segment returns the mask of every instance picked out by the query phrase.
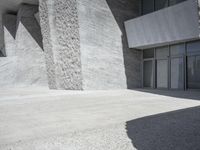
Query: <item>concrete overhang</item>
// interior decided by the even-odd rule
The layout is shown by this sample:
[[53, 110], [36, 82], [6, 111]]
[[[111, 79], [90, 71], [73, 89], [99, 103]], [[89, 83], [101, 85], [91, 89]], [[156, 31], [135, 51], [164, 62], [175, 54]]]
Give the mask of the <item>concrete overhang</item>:
[[181, 3], [161, 10], [142, 16], [125, 22], [125, 26], [128, 40], [129, 48], [145, 49], [148, 48], [160, 46], [177, 43], [180, 42], [185, 42], [190, 40], [199, 39], [200, 32], [199, 27], [199, 5], [198, 0], [188, 0], [186, 1]]

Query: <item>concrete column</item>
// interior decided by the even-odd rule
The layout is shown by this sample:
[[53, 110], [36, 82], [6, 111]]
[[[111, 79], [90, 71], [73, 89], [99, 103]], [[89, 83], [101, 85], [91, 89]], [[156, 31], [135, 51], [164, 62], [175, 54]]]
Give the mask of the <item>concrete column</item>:
[[58, 89], [79, 90], [82, 89], [82, 81], [81, 62], [79, 30], [78, 19], [78, 15], [77, 4], [76, 0], [40, 0], [39, 8], [40, 12], [40, 21], [43, 38], [44, 49], [46, 57], [47, 71], [49, 84], [49, 88]]

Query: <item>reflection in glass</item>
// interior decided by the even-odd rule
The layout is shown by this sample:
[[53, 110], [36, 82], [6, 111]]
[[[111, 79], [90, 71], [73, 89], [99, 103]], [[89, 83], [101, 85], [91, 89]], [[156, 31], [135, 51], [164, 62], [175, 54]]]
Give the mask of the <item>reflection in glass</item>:
[[142, 14], [144, 15], [150, 13], [154, 11], [154, 0], [143, 0], [142, 3]]
[[143, 81], [144, 83], [144, 87], [153, 87], [153, 61], [144, 61], [144, 67], [143, 65], [144, 71], [143, 70], [144, 77]]
[[191, 89], [200, 89], [200, 56], [189, 56], [187, 60], [187, 70], [188, 84], [188, 88]]
[[157, 88], [168, 88], [168, 60], [157, 60]]
[[200, 41], [196, 41], [194, 42], [189, 42], [187, 45], [187, 52], [189, 53], [200, 52]]
[[143, 57], [144, 59], [149, 58], [154, 58], [154, 49], [147, 49], [143, 51]]
[[172, 59], [171, 60], [171, 88], [174, 89], [182, 89], [184, 88], [184, 84], [182, 83], [184, 83], [183, 68], [183, 58], [174, 58]]
[[163, 58], [167, 58], [169, 55], [169, 50], [168, 46], [166, 46], [164, 47], [156, 48], [156, 58], [158, 59]]
[[166, 7], [168, 7], [168, 0], [155, 0], [155, 9], [158, 10], [162, 9]]
[[185, 0], [169, 0], [169, 4], [170, 6], [180, 3], [184, 1], [187, 1]]
[[181, 55], [185, 54], [185, 44], [176, 44], [178, 45], [174, 45], [170, 46], [170, 52], [171, 56]]

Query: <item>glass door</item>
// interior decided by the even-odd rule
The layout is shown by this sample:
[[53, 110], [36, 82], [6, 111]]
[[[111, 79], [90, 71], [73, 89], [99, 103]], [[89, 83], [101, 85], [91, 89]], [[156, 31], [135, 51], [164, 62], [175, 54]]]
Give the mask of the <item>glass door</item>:
[[143, 64], [143, 86], [149, 88], [153, 88], [153, 60], [146, 60], [148, 61], [144, 61]]
[[168, 80], [169, 82], [169, 70], [168, 72], [169, 68], [169, 47], [167, 46], [163, 47], [156, 48], [156, 87], [159, 89], [168, 89], [169, 85]]
[[185, 53], [185, 44], [183, 43], [181, 44], [171, 45], [170, 48], [170, 87], [171, 89], [180, 90], [184, 90], [185, 82], [185, 71], [184, 67], [185, 61], [184, 63]]
[[196, 41], [195, 41], [187, 43], [187, 66], [186, 64], [187, 70], [186, 68], [187, 72], [187, 88], [190, 89], [200, 89], [200, 40]]
[[200, 55], [194, 55], [192, 56], [188, 56], [187, 59], [187, 88], [190, 89], [200, 89]]

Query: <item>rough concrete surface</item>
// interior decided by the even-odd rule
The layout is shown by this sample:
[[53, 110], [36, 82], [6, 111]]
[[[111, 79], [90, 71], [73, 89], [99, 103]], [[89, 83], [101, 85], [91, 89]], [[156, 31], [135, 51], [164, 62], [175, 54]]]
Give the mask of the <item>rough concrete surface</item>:
[[77, 5], [76, 0], [40, 0], [40, 20], [41, 28], [43, 36], [44, 49], [46, 54], [46, 58], [47, 70], [49, 82], [49, 87], [55, 89], [79, 90], [82, 89], [82, 74], [81, 69], [80, 48], [80, 44], [78, 18]]
[[[168, 92], [170, 91], [158, 92], [154, 95], [152, 91], [131, 91], [127, 90], [109, 91], [60, 91], [40, 89], [2, 89], [0, 92], [0, 150], [7, 150], [80, 150], [132, 150], [136, 149], [140, 150], [140, 147], [148, 146], [150, 135], [144, 135], [149, 132], [155, 133], [148, 126], [152, 121], [150, 115], [160, 115], [160, 121], [153, 120], [158, 126], [162, 124], [162, 113], [167, 113], [174, 110], [172, 116], [176, 116], [176, 110], [184, 109], [183, 113], [187, 108], [194, 109], [190, 107], [200, 106], [200, 94], [197, 92]], [[169, 125], [176, 125], [176, 119], [179, 126], [174, 126], [177, 134], [173, 135], [171, 131], [167, 136], [161, 132], [156, 132], [153, 137], [157, 137], [154, 142], [154, 149], [143, 149], [146, 150], [159, 150], [163, 147], [167, 150], [176, 150], [181, 144], [189, 146], [180, 139], [185, 136], [189, 137], [192, 136], [199, 140], [199, 130], [184, 130], [190, 128], [190, 125], [197, 126], [192, 129], [198, 129], [199, 121], [197, 116], [192, 112], [192, 116], [188, 115], [185, 121], [189, 120], [189, 123], [180, 122], [181, 118], [171, 119], [170, 115], [167, 117]], [[168, 145], [155, 145], [161, 142], [159, 136], [167, 140]], [[139, 128], [137, 119], [143, 120], [144, 116], [144, 121], [143, 128]], [[179, 145], [171, 146], [175, 139]], [[188, 145], [195, 148], [198, 144], [193, 142], [194, 145]], [[181, 130], [181, 123], [185, 125], [183, 130]], [[172, 134], [173, 140], [167, 139]], [[195, 117], [197, 120], [190, 120]], [[148, 132], [143, 129], [149, 129]], [[183, 147], [182, 150], [188, 150]]]

